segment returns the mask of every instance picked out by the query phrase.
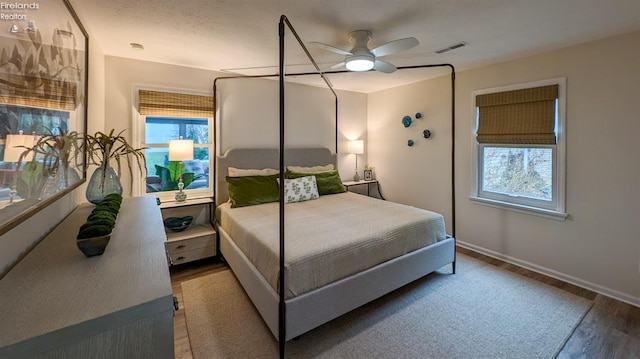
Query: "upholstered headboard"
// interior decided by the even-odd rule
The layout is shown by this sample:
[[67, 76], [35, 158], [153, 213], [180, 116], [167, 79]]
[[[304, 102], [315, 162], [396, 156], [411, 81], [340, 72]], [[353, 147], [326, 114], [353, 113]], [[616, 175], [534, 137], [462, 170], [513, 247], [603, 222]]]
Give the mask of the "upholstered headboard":
[[[225, 178], [228, 173], [228, 167], [248, 169], [257, 169], [268, 168], [279, 169], [279, 149], [271, 148], [238, 148], [227, 150], [223, 155], [216, 157], [216, 169], [215, 182], [216, 186], [215, 195], [215, 201], [217, 205], [227, 202], [229, 198], [227, 184]], [[291, 165], [298, 166], [311, 166], [333, 164], [337, 167], [337, 156], [327, 148], [290, 148], [285, 150], [285, 166]]]

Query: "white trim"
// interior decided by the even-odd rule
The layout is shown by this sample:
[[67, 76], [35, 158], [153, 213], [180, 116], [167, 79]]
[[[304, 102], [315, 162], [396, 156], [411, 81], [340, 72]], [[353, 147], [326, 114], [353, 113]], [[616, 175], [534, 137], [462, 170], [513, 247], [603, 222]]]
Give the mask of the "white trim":
[[552, 219], [560, 221], [565, 221], [568, 216], [568, 213], [560, 212], [552, 210], [518, 204], [485, 198], [481, 197], [471, 196], [469, 198], [472, 203], [489, 206], [490, 207], [510, 210], [521, 213], [535, 215], [540, 217]]
[[[471, 191], [470, 198], [476, 202], [486, 204], [491, 206], [525, 213], [540, 214], [544, 217], [552, 218], [556, 219], [563, 216], [562, 221], [568, 216], [566, 213], [566, 135], [565, 131], [566, 123], [566, 77], [562, 77], [538, 81], [476, 90], [472, 91], [471, 96], [472, 109], [471, 113], [475, 115], [474, 124], [471, 131], [472, 151], [471, 157], [472, 171]], [[483, 197], [479, 197], [479, 174], [478, 161], [479, 151], [475, 136], [478, 126], [476, 99], [477, 95], [552, 85], [558, 84], [558, 88], [557, 139], [555, 158], [554, 179], [554, 188], [557, 192], [557, 206], [555, 210], [550, 210], [488, 199]]]
[[485, 255], [494, 258], [507, 262], [532, 271], [538, 273], [551, 277], [606, 296], [629, 304], [640, 308], [640, 297], [635, 297], [619, 291], [609, 288], [587, 281], [544, 267], [525, 261], [490, 250], [456, 239], [456, 245]]

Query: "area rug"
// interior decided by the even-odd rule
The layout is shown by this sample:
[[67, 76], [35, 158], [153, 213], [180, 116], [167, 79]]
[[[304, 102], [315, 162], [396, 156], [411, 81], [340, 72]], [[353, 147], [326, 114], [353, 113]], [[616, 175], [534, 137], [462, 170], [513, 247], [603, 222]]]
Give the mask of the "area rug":
[[[286, 358], [554, 358], [592, 304], [589, 300], [458, 253], [456, 274], [452, 275], [448, 266], [307, 333], [299, 339], [286, 342]], [[182, 283], [187, 328], [194, 358], [278, 358], [278, 345], [232, 272], [226, 270]]]

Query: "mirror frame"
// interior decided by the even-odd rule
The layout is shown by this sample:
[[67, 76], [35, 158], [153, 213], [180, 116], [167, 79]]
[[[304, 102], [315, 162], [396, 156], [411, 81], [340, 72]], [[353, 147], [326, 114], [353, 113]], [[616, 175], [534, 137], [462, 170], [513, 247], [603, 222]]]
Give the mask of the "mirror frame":
[[[84, 133], [87, 128], [88, 67], [89, 63], [89, 35], [68, 0], [49, 0], [53, 3], [58, 1], [61, 9], [66, 9], [63, 19], [56, 21], [57, 26], [49, 28], [46, 27], [48, 21], [33, 21], [38, 30], [30, 30], [31, 23], [28, 18], [37, 11], [46, 17], [49, 13], [42, 2], [34, 3], [36, 7], [16, 10], [3, 10], [3, 12], [14, 13], [16, 20], [11, 23], [16, 24], [18, 32], [27, 32], [33, 48], [25, 48], [29, 41], [16, 37], [16, 41], [0, 41], [0, 55], [6, 51], [11, 56], [12, 52], [24, 49], [24, 55], [28, 54], [29, 50], [38, 49], [43, 45], [47, 45], [45, 41], [40, 42], [34, 41], [34, 37], [40, 39], [40, 30], [43, 29], [45, 33], [49, 32], [59, 34], [63, 33], [74, 38], [73, 42], [74, 48], [70, 49], [77, 63], [80, 74], [76, 89], [75, 127], [80, 135], [84, 138]], [[82, 167], [76, 169], [81, 172], [80, 180], [68, 186], [62, 190], [45, 199], [40, 200], [36, 203], [26, 203], [27, 201], [13, 203], [1, 210], [11, 209], [16, 213], [6, 213], [6, 220], [0, 221], [0, 235], [3, 235], [40, 211], [67, 195], [80, 186], [86, 181], [86, 152], [82, 145]], [[35, 62], [38, 67], [40, 58], [45, 57], [40, 54]], [[23, 24], [28, 24], [24, 30], [19, 29]], [[85, 47], [81, 50], [76, 47], [81, 45]], [[76, 34], [73, 30], [79, 30], [81, 34]], [[12, 32], [2, 27], [0, 30]], [[39, 26], [43, 23], [45, 24], [44, 29]], [[4, 73], [0, 69], [0, 74]]]

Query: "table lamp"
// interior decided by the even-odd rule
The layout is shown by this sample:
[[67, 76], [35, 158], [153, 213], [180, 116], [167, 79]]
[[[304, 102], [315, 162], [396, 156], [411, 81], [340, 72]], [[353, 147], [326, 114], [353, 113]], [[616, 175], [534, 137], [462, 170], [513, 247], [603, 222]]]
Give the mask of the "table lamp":
[[187, 140], [181, 138], [177, 140], [169, 140], [169, 148], [168, 161], [178, 161], [180, 165], [178, 165], [180, 177], [179, 176], [178, 189], [179, 190], [176, 194], [175, 198], [177, 202], [182, 202], [186, 200], [186, 193], [183, 191], [184, 185], [182, 178], [183, 171], [182, 166], [182, 161], [186, 161], [193, 160], [194, 145], [193, 140]]
[[360, 177], [358, 173], [357, 160], [359, 154], [363, 154], [364, 152], [364, 141], [362, 140], [352, 140], [348, 142], [348, 153], [353, 154], [356, 156], [356, 160], [355, 173], [353, 179], [355, 181], [360, 181]]

